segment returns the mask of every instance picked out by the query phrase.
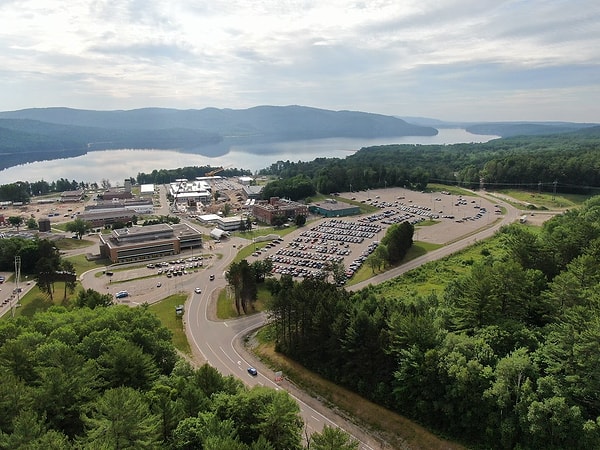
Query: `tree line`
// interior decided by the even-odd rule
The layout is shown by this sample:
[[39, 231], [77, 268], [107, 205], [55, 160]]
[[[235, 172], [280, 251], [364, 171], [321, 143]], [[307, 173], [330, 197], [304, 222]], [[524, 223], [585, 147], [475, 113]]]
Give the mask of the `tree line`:
[[[196, 368], [177, 356], [171, 341], [171, 334], [147, 307], [111, 306], [110, 296], [90, 290], [80, 291], [76, 304], [69, 307], [54, 307], [31, 317], [0, 321], [0, 449], [55, 449], [162, 449], [185, 450], [197, 449], [268, 450], [302, 448], [303, 425], [297, 403], [284, 391], [261, 387], [247, 388], [237, 379], [220, 375], [217, 370], [207, 365]], [[359, 445], [346, 434], [337, 429], [326, 428], [320, 433], [314, 433], [309, 439], [311, 449], [321, 450], [332, 448], [355, 450]]]
[[313, 190], [324, 194], [398, 186], [419, 190], [425, 189], [428, 183], [439, 183], [470, 188], [513, 188], [568, 193], [597, 193], [600, 186], [600, 176], [596, 163], [600, 157], [600, 132], [597, 127], [584, 132], [544, 136], [516, 137], [493, 140], [486, 143], [465, 143], [449, 145], [387, 145], [364, 148], [345, 158], [320, 158], [307, 162], [278, 161], [259, 173], [279, 177], [273, 188], [265, 187], [265, 193], [275, 190], [280, 197], [299, 198], [294, 192], [299, 181], [312, 185]]
[[156, 169], [149, 173], [139, 172], [136, 177], [136, 181], [140, 184], [160, 184], [171, 183], [178, 179], [184, 179], [193, 180], [198, 177], [205, 177], [208, 173], [219, 170], [216, 175], [225, 177], [244, 176], [248, 176], [253, 173], [249, 170], [233, 168], [222, 168], [209, 166], [187, 166], [187, 167], [172, 169]]
[[[600, 187], [600, 173], [595, 167], [600, 155], [600, 132], [597, 126], [583, 131], [545, 136], [524, 136], [498, 139], [483, 143], [465, 143], [449, 145], [387, 145], [364, 148], [345, 158], [320, 158], [307, 162], [277, 161], [259, 172], [263, 175], [276, 176], [277, 180], [268, 183], [263, 190], [263, 198], [278, 197], [299, 200], [313, 195], [317, 192], [325, 194], [398, 186], [421, 190], [432, 182], [471, 188], [501, 188], [505, 187], [550, 192], [595, 194]], [[41, 180], [34, 182], [19, 182], [0, 186], [0, 201], [28, 201], [33, 196], [85, 187], [98, 188], [98, 183], [85, 183], [62, 179], [51, 183]], [[181, 178], [193, 180], [219, 168], [208, 166], [191, 166], [182, 168], [154, 170], [150, 173], [139, 173], [131, 180], [141, 184], [165, 184]], [[227, 177], [252, 174], [248, 169], [225, 168], [218, 174]], [[102, 187], [106, 187], [107, 180], [102, 180]]]
[[[441, 433], [475, 446], [502, 449], [579, 449], [600, 448], [600, 334], [600, 197], [593, 197], [581, 209], [569, 211], [547, 222], [538, 234], [519, 224], [504, 227], [496, 237], [501, 244], [496, 252], [482, 251], [481, 261], [471, 262], [465, 274], [449, 279], [443, 291], [422, 295], [394, 295], [394, 280], [353, 293], [321, 280], [311, 278], [298, 283], [288, 276], [270, 282], [273, 297], [271, 312], [278, 350], [332, 381], [340, 384], [383, 406], [405, 415]], [[422, 277], [427, 272], [408, 272], [407, 277]], [[444, 270], [432, 262], [431, 271]]]

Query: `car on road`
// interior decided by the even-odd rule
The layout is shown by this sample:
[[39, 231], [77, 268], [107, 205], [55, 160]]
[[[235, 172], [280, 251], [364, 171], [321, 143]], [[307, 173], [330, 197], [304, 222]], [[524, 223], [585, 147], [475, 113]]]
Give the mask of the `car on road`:
[[115, 294], [115, 298], [119, 299], [120, 298], [124, 298], [129, 296], [129, 293], [126, 291], [120, 291]]
[[257, 369], [253, 367], [249, 367], [247, 370], [248, 373], [253, 376], [257, 376], [258, 373]]
[[161, 287], [162, 285], [161, 281], [160, 283], [159, 281], [157, 284], [157, 287]]
[[215, 275], [213, 274], [211, 274], [209, 278], [212, 282], [215, 278]]
[[197, 294], [201, 294], [202, 290], [201, 292], [201, 288], [198, 287], [194, 289], [194, 292]]

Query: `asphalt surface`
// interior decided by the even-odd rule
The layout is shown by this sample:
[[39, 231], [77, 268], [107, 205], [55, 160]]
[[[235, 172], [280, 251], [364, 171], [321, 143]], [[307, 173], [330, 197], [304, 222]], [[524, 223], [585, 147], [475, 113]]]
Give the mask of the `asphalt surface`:
[[[256, 360], [244, 349], [243, 340], [247, 335], [264, 324], [267, 316], [261, 314], [225, 321], [217, 320], [214, 312], [217, 294], [227, 285], [224, 274], [240, 247], [248, 244], [250, 240], [234, 237], [220, 243], [211, 243], [211, 248], [203, 250], [203, 266], [187, 275], [170, 278], [158, 275], [156, 270], [133, 264], [128, 270], [114, 270], [114, 276], [97, 275], [103, 268], [91, 270], [80, 277], [83, 287], [113, 294], [121, 290], [127, 290], [131, 295], [117, 302], [134, 306], [145, 302], [152, 303], [178, 292], [188, 293], [184, 316], [186, 332], [197, 363], [207, 362], [225, 375], [233, 375], [249, 386], [260, 385], [286, 390], [297, 400], [308, 432], [321, 431], [324, 425], [340, 427], [355, 437], [360, 443], [360, 449], [386, 449], [391, 448], [379, 438], [346, 419], [316, 399], [298, 389], [285, 379], [276, 383], [274, 372]], [[370, 284], [378, 284], [426, 263], [446, 256], [494, 234], [501, 226], [518, 220], [522, 212], [496, 197], [479, 193], [478, 200], [490, 205], [488, 213], [495, 203], [503, 206], [507, 212], [498, 216], [488, 215], [485, 220], [472, 223], [456, 223], [447, 220], [436, 230], [437, 225], [420, 228], [418, 240], [426, 240], [429, 233], [437, 238], [441, 235], [446, 240], [444, 246], [397, 268], [375, 276], [364, 282], [347, 288], [351, 290], [358, 290]], [[438, 208], [465, 215], [470, 209], [459, 210], [450, 198], [414, 193], [413, 204], [426, 203]], [[345, 194], [357, 198], [378, 196], [383, 202], [385, 195], [390, 200], [399, 198], [397, 190], [381, 190], [362, 193]], [[68, 253], [98, 253], [98, 247], [94, 237], [85, 237], [92, 240], [90, 248], [75, 250]], [[251, 376], [247, 370], [251, 366], [258, 370], [257, 376]], [[1, 290], [12, 292], [13, 285], [0, 285]], [[284, 238], [284, 244], [298, 234], [292, 233]], [[194, 255], [188, 252], [179, 256], [184, 259]], [[162, 204], [166, 206], [166, 198], [162, 187]], [[8, 305], [2, 305], [0, 311], [6, 313]], [[158, 214], [165, 214], [169, 211], [164, 207]], [[194, 292], [195, 287], [203, 291], [199, 294]], [[210, 275], [214, 275], [216, 279], [210, 281]]]

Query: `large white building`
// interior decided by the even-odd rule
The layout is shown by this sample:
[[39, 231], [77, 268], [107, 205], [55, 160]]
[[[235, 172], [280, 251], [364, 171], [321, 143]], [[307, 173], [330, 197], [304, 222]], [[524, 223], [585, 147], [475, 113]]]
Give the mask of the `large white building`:
[[176, 202], [183, 203], [188, 203], [189, 201], [202, 202], [206, 203], [210, 201], [212, 196], [212, 190], [210, 184], [204, 179], [196, 179], [192, 181], [185, 179], [179, 179], [174, 182], [169, 184], [169, 190], [171, 195], [175, 200]]

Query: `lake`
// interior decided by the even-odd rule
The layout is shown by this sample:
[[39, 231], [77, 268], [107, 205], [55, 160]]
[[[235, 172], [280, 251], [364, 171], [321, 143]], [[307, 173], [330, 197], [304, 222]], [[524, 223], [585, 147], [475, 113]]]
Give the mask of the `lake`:
[[226, 154], [216, 157], [208, 157], [203, 155], [170, 150], [153, 150], [127, 149], [95, 151], [77, 157], [29, 163], [13, 167], [0, 171], [0, 184], [7, 184], [18, 181], [26, 181], [33, 182], [43, 180], [50, 182], [63, 178], [69, 180], [88, 182], [100, 182], [106, 178], [114, 186], [122, 185], [124, 179], [137, 176], [139, 172], [150, 173], [154, 170], [169, 169], [192, 166], [205, 166], [238, 168], [250, 170], [254, 173], [278, 161], [310, 161], [320, 157], [330, 157], [344, 158], [363, 147], [391, 144], [445, 144], [486, 142], [499, 136], [472, 134], [463, 129], [439, 129], [437, 136], [406, 136], [395, 138], [367, 139], [335, 138], [261, 144], [232, 146]]

